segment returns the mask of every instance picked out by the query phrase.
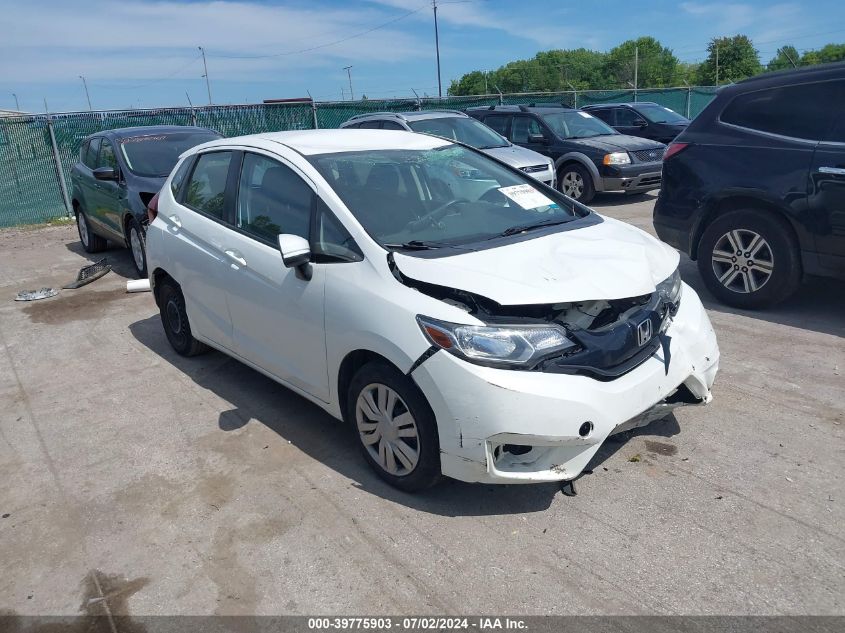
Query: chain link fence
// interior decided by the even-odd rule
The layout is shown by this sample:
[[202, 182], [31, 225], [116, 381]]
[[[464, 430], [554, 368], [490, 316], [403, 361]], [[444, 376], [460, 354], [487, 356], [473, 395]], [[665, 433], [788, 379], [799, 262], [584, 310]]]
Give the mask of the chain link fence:
[[570, 107], [609, 102], [653, 101], [693, 118], [712, 100], [716, 89], [711, 86], [651, 90], [574, 91], [555, 93], [500, 94], [461, 97], [331, 102], [295, 102], [142, 110], [87, 112], [0, 117], [0, 227], [43, 222], [72, 214], [70, 181], [69, 177], [72, 166], [77, 160], [82, 139], [93, 133], [109, 129], [155, 125], [196, 125], [213, 129], [228, 137], [261, 132], [321, 128], [336, 128], [354, 115], [368, 112], [443, 109], [461, 110], [469, 107], [505, 104], [563, 104]]

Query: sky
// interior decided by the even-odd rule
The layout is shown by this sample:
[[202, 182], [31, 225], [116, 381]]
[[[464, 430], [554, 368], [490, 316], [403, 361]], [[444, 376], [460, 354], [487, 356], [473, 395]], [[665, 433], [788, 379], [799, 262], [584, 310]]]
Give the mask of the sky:
[[[384, 98], [412, 96], [412, 89], [421, 95], [438, 95], [432, 0], [42, 0], [36, 1], [0, 0], [0, 108], [16, 109], [15, 94], [21, 110], [42, 112], [45, 98], [51, 112], [88, 110], [83, 80], [84, 75], [93, 109], [145, 108], [209, 103], [200, 48], [205, 48], [212, 103], [255, 103], [264, 99], [312, 96], [318, 100], [339, 100], [351, 97], [346, 66], [350, 66], [354, 97]], [[657, 38], [683, 61], [699, 61], [706, 57], [706, 44], [711, 37], [741, 33], [751, 36], [765, 64], [782, 44], [793, 44], [799, 51], [845, 40], [845, 4], [842, 0], [744, 1], [697, 0], [632, 2], [628, 0], [438, 0], [442, 87], [444, 96], [451, 80], [473, 69], [494, 69], [512, 59], [529, 58], [541, 50], [584, 47], [604, 51], [627, 39], [649, 35]]]

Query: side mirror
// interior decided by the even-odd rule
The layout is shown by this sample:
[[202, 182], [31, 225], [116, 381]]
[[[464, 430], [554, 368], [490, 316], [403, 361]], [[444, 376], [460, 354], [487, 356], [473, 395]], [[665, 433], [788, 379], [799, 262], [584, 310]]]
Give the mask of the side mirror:
[[110, 180], [113, 181], [118, 180], [118, 174], [117, 170], [111, 167], [99, 167], [95, 169], [92, 172], [96, 180], [108, 181]]
[[643, 128], [648, 126], [648, 122], [645, 119], [639, 118], [634, 122], [637, 127], [639, 127]]
[[528, 142], [538, 144], [547, 144], [548, 142], [545, 136], [541, 134], [528, 134]]
[[311, 279], [312, 272], [310, 262], [311, 256], [310, 245], [307, 239], [300, 236], [291, 234], [278, 234], [278, 244], [285, 268], [296, 268], [301, 277], [307, 281]]

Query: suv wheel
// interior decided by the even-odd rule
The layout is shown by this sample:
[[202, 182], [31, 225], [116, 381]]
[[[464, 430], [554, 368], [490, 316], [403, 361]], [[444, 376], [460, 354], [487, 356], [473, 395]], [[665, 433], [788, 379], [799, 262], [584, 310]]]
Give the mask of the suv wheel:
[[562, 167], [559, 174], [558, 187], [561, 192], [573, 199], [585, 204], [591, 201], [595, 194], [594, 184], [591, 176], [587, 170], [582, 165], [571, 163]]
[[787, 222], [778, 216], [755, 209], [733, 211], [718, 217], [706, 228], [699, 243], [697, 264], [701, 275], [709, 290], [722, 302], [740, 308], [757, 308], [772, 305], [789, 297], [799, 286], [802, 274], [799, 250], [790, 227]]
[[128, 240], [132, 256], [133, 263], [139, 278], [147, 278], [147, 269], [145, 249], [145, 233], [138, 221], [134, 218], [130, 218], [128, 225]]
[[171, 279], [166, 279], [160, 286], [158, 297], [161, 318], [165, 333], [171, 345], [178, 354], [185, 356], [195, 356], [208, 350], [207, 346], [193, 337], [186, 311], [184, 297], [178, 284]]
[[347, 418], [353, 426], [365, 458], [380, 477], [395, 487], [408, 491], [414, 491], [428, 488], [439, 480], [441, 472], [439, 453], [439, 438], [434, 415], [424, 397], [411, 380], [393, 367], [383, 362], [371, 362], [360, 369], [351, 381], [347, 401]]
[[93, 233], [84, 212], [81, 208], [77, 209], [76, 218], [78, 233], [84, 250], [89, 253], [96, 253], [105, 250], [107, 246], [107, 240]]

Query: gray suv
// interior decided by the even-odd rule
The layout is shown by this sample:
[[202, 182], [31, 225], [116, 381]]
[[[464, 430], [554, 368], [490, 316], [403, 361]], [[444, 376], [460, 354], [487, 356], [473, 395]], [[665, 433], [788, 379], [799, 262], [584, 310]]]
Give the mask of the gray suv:
[[403, 130], [429, 134], [460, 142], [475, 148], [519, 170], [551, 187], [555, 186], [556, 181], [554, 163], [551, 159], [532, 150], [515, 145], [485, 125], [461, 112], [448, 110], [433, 110], [401, 113], [382, 112], [357, 115], [342, 124], [340, 128], [383, 129]]

